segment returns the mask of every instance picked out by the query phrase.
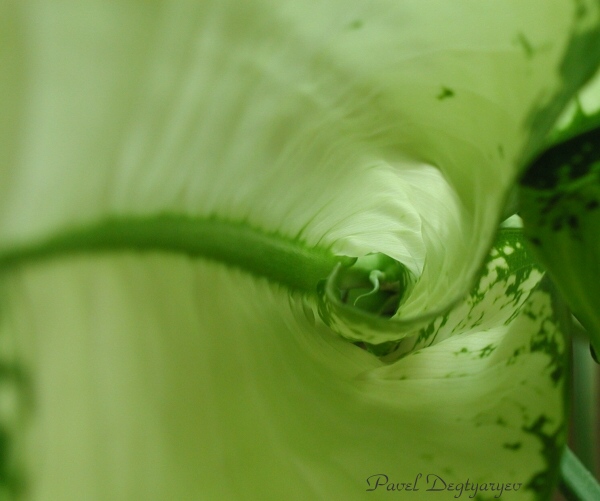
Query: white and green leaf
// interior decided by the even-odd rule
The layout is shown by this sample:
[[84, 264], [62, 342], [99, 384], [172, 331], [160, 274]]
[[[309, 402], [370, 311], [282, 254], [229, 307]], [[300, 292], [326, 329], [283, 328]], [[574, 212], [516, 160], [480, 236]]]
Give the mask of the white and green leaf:
[[[389, 475], [389, 484], [413, 481], [419, 473], [438, 475], [448, 482], [521, 484], [513, 499], [542, 499], [551, 489], [564, 432], [565, 350], [562, 336], [555, 326], [551, 301], [544, 290], [535, 291], [509, 322], [454, 336], [388, 364], [337, 336], [303, 306], [306, 300], [266, 281], [228, 267], [175, 255], [123, 253], [58, 259], [42, 264], [18, 267], [5, 276], [3, 291], [3, 336], [14, 336], [21, 362], [35, 375], [35, 412], [29, 415], [25, 459], [33, 499], [303, 499], [364, 499], [376, 473]], [[387, 485], [367, 494], [381, 500], [390, 496]], [[424, 476], [414, 499], [429, 499]]]
[[9, 95], [27, 89], [26, 103], [11, 108], [21, 131], [14, 159], [7, 167], [0, 230], [4, 248], [33, 243], [74, 228], [96, 224], [108, 217], [150, 217], [164, 213], [244, 223], [265, 233], [278, 233], [307, 245], [330, 248], [335, 255], [357, 256], [379, 251], [404, 264], [418, 280], [397, 316], [408, 319], [442, 309], [461, 297], [472, 281], [491, 244], [507, 193], [527, 152], [536, 150], [574, 88], [592, 73], [600, 56], [582, 46], [597, 34], [598, 2], [495, 2], [482, 10], [477, 2], [358, 2], [246, 2], [243, 8], [236, 2], [121, 2], [117, 8], [99, 0], [60, 0], [13, 8], [31, 70], [15, 76]]
[[[39, 0], [0, 5], [5, 26], [0, 55], [8, 70], [0, 74], [2, 150], [0, 157], [1, 325], [7, 356], [27, 374], [35, 404], [23, 430], [25, 471], [34, 499], [336, 499], [363, 499], [368, 475], [386, 471], [403, 476], [429, 471], [455, 479], [524, 483], [518, 495], [525, 500], [542, 496], [557, 463], [549, 454], [561, 445], [564, 380], [556, 377], [563, 346], [546, 292], [529, 293], [538, 276], [493, 255], [480, 292], [463, 302], [488, 254], [510, 190], [524, 160], [540, 150], [562, 107], [592, 72], [600, 59], [598, 1], [541, 1], [403, 1], [165, 1]], [[389, 363], [339, 337], [323, 312], [340, 305], [321, 293], [330, 271], [355, 264], [360, 286], [348, 314], [361, 314], [365, 328], [341, 315], [339, 320], [363, 342], [399, 342], [444, 317], [452, 305], [467, 309], [467, 323], [456, 317], [434, 343]], [[357, 309], [397, 283], [400, 290], [391, 320]], [[495, 315], [481, 324], [479, 310]]]
[[520, 192], [522, 211], [526, 231], [533, 251], [548, 270], [574, 313], [587, 330], [596, 352], [600, 351], [600, 243], [598, 229], [600, 225], [600, 123], [598, 81], [597, 77], [581, 96], [574, 114], [570, 118], [569, 123], [554, 134], [552, 146], [532, 162], [521, 181]]

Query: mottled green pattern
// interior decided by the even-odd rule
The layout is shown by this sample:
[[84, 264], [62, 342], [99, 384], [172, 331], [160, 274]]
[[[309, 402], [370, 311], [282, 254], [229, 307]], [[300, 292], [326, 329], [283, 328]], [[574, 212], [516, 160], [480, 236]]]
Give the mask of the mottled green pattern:
[[[417, 331], [414, 341], [407, 339], [404, 345], [400, 346], [397, 356], [423, 348], [439, 342], [458, 333], [465, 334], [492, 328], [499, 325], [507, 325], [515, 317], [542, 275], [541, 271], [525, 248], [523, 233], [521, 229], [506, 228], [499, 231], [492, 249], [482, 268], [478, 279], [470, 294], [452, 309], [436, 318]], [[493, 351], [494, 345], [482, 347], [479, 356], [485, 357]]]
[[[556, 482], [559, 457], [565, 442], [566, 377], [568, 365], [568, 347], [560, 322], [565, 316], [560, 305], [555, 302], [546, 282], [542, 281], [532, 292], [526, 294], [521, 308], [507, 320], [504, 328], [493, 327], [460, 332], [434, 344], [409, 353], [378, 372], [383, 376], [406, 381], [418, 377], [429, 377], [433, 381], [476, 381], [486, 373], [500, 377], [506, 371], [516, 394], [507, 395], [503, 392], [488, 395], [490, 402], [500, 402], [491, 410], [483, 407], [470, 418], [473, 427], [486, 429], [491, 435], [506, 436], [500, 447], [507, 452], [521, 454], [532, 447], [532, 438], [543, 458], [545, 466], [523, 480], [524, 488], [531, 492], [534, 499], [547, 500]], [[562, 399], [563, 413], [550, 412], [537, 406], [548, 387], [554, 388]], [[520, 372], [528, 365], [530, 371]]]
[[[393, 379], [401, 381], [419, 377], [419, 371], [410, 367], [414, 360], [420, 360], [420, 349], [441, 343], [445, 352], [452, 353], [455, 358], [440, 376], [449, 380], [474, 377], [489, 360], [494, 366], [496, 356], [518, 371], [518, 357], [540, 350], [549, 357], [546, 366], [552, 385], [564, 384], [564, 346], [552, 320], [552, 311], [543, 295], [522, 307], [541, 275], [527, 254], [522, 242], [522, 232], [518, 229], [501, 229], [476, 286], [466, 300], [419, 331], [411, 355], [405, 359], [409, 364], [405, 373], [403, 369], [404, 359], [390, 366], [395, 372]], [[58, 237], [44, 245], [4, 256], [5, 266], [52, 257], [64, 258], [64, 254], [113, 250], [158, 251], [175, 250], [176, 244], [188, 255], [215, 259], [215, 238], [207, 250], [201, 242], [214, 234], [213, 224], [220, 230], [227, 229], [225, 223], [184, 221], [163, 216], [155, 220], [111, 222], [88, 228], [86, 231]], [[351, 304], [327, 302], [327, 294], [321, 294], [321, 316], [335, 331], [346, 334], [339, 326], [352, 330], [363, 342], [370, 331], [395, 336], [395, 342], [382, 346], [371, 346], [369, 350], [391, 363], [413, 340], [407, 339], [404, 344], [396, 343], [402, 336], [413, 333], [419, 324], [402, 323], [366, 312]], [[277, 241], [279, 245], [264, 246], [274, 237], [258, 233], [243, 241], [243, 249], [251, 254], [253, 241], [257, 247], [253, 254], [270, 256], [263, 266], [263, 276], [272, 280], [274, 275], [268, 273], [268, 265], [283, 262], [297, 243]], [[562, 442], [561, 422], [554, 421], [538, 426], [525, 411], [526, 407], [523, 402], [522, 429], [528, 433], [532, 430], [540, 431], [536, 436], [547, 446], [548, 439], [539, 435], [541, 429], [555, 439], [553, 452]], [[382, 266], [391, 278], [404, 276], [403, 287], [411, 287], [401, 266], [396, 271], [391, 260], [359, 261], [352, 266], [339, 264], [337, 269], [353, 270], [359, 262]], [[502, 427], [509, 421], [515, 429], [517, 416], [513, 414], [494, 417], [484, 413], [474, 416], [473, 426], [488, 426], [491, 421]], [[511, 437], [502, 447], [510, 451], [521, 451], [522, 443], [512, 431]], [[255, 270], [244, 261], [225, 261], [226, 252], [220, 260], [256, 275]], [[497, 331], [500, 324], [527, 335], [505, 337]], [[357, 283], [364, 288], [365, 277], [369, 277], [369, 269], [365, 268], [358, 274]], [[547, 484], [553, 478], [548, 469], [535, 474]], [[343, 323], [336, 324], [332, 312], [345, 314]], [[339, 285], [333, 273], [327, 286]], [[341, 278], [347, 286], [352, 285], [351, 275]], [[294, 284], [283, 280], [273, 280], [282, 285]], [[533, 488], [541, 482], [534, 479], [529, 482]], [[311, 256], [305, 256], [305, 267], [311, 262]], [[314, 292], [317, 288], [318, 276], [314, 277]], [[300, 255], [302, 250], [300, 245], [293, 255]], [[154, 230], [153, 237], [148, 237], [148, 229]], [[170, 248], [160, 244], [162, 240], [170, 244]], [[307, 290], [303, 287], [295, 286], [297, 291]], [[445, 346], [443, 340], [448, 340], [453, 344]], [[435, 375], [428, 368], [428, 377]], [[179, 239], [172, 240], [178, 233]], [[321, 287], [327, 287], [322, 280]]]
[[520, 197], [526, 234], [534, 253], [546, 267], [575, 314], [591, 335], [596, 351], [600, 346], [600, 234], [598, 230], [600, 226], [600, 128], [593, 128], [554, 146], [534, 161], [521, 181]]
[[[347, 271], [341, 265], [321, 288], [320, 314], [332, 329], [349, 339], [370, 344], [378, 344], [399, 341], [406, 337], [417, 336], [409, 352], [438, 342], [457, 332], [467, 333], [477, 329], [482, 330], [501, 323], [508, 323], [518, 311], [532, 289], [541, 277], [541, 271], [526, 250], [522, 230], [507, 228], [499, 231], [491, 251], [483, 266], [476, 285], [466, 299], [456, 304], [446, 312], [433, 312], [415, 321], [390, 320], [385, 322], [380, 316], [361, 311], [341, 301], [339, 297], [340, 282]], [[408, 346], [400, 346], [400, 352], [405, 352]], [[405, 281], [404, 287], [410, 287], [410, 281]], [[391, 351], [392, 344], [387, 346], [386, 352]], [[411, 294], [409, 289], [405, 294]]]
[[[566, 397], [567, 351], [563, 330], [559, 327], [560, 307], [554, 302], [547, 281], [540, 282], [542, 271], [526, 248], [523, 230], [516, 228], [506, 228], [499, 231], [492, 250], [483, 266], [476, 285], [465, 300], [417, 331], [415, 340], [409, 337], [395, 343], [390, 342], [372, 346], [367, 344], [366, 348], [390, 365], [384, 372], [398, 381], [408, 380], [420, 374], [420, 367], [427, 370], [428, 377], [449, 379], [473, 377], [482, 364], [492, 366], [518, 367], [529, 357], [539, 354], [545, 361], [540, 373], [543, 383], [524, 376], [513, 383], [524, 390], [532, 385], [540, 392], [543, 385], [553, 386]], [[566, 433], [564, 418], [551, 417], [522, 401], [515, 407], [514, 402], [508, 405], [515, 413], [504, 412], [492, 417], [484, 412], [475, 416], [473, 422], [474, 426], [497, 426], [501, 428], [519, 426], [524, 434], [536, 438], [546, 466], [524, 482], [524, 488], [534, 493], [534, 499], [547, 500], [557, 483], [559, 456], [564, 446]], [[435, 346], [447, 353], [452, 352], [456, 360], [434, 372], [421, 356], [430, 357]], [[390, 321], [388, 333], [395, 328], [399, 337], [416, 332], [404, 325]], [[502, 448], [517, 453], [522, 450], [523, 441], [514, 439], [505, 441]], [[504, 325], [513, 335], [499, 336], [498, 325]], [[327, 317], [333, 328], [340, 329], [340, 322]], [[477, 499], [493, 499], [482, 494], [478, 492]], [[369, 332], [364, 328], [356, 333]]]
[[[365, 499], [365, 475], [381, 471], [408, 476], [435, 471], [455, 481], [519, 482], [526, 486], [514, 498], [530, 501], [551, 487], [564, 421], [564, 345], [547, 292], [533, 289], [541, 274], [529, 264], [517, 261], [523, 249], [507, 237], [485, 261], [508, 196], [525, 158], [540, 150], [560, 111], [600, 61], [598, 0], [456, 0], [336, 0], [301, 2], [294, 0], [120, 0], [38, 0], [2, 3], [0, 21], [0, 246], [5, 249], [0, 302], [1, 341], [15, 339], [17, 356], [7, 352], [8, 364], [16, 358], [33, 378], [35, 410], [24, 422], [32, 447], [21, 447], [33, 500], [242, 499], [252, 500]], [[337, 256], [367, 257], [389, 256], [385, 269], [365, 267], [356, 289], [342, 287], [349, 262], [337, 265]], [[483, 275], [473, 292], [468, 294], [484, 261]], [[389, 499], [389, 493], [377, 492], [372, 499]], [[431, 499], [423, 490], [414, 499]]]

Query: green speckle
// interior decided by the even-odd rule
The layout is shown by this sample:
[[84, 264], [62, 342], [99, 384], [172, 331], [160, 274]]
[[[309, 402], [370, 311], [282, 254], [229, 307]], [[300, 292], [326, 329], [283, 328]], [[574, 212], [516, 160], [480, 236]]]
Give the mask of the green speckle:
[[353, 30], [357, 30], [363, 27], [364, 23], [362, 20], [355, 20], [351, 22], [348, 27]]
[[441, 91], [439, 95], [437, 97], [438, 100], [443, 100], [445, 99], [454, 97], [455, 93], [453, 90], [449, 88], [444, 86]]
[[507, 443], [503, 444], [503, 446], [506, 450], [507, 449], [515, 451], [519, 450], [522, 446], [522, 442], [516, 442], [512, 443]]
[[542, 243], [540, 239], [536, 237], [531, 237], [529, 240], [534, 246], [539, 247], [543, 244]]
[[577, 216], [572, 214], [570, 214], [567, 219], [567, 222], [569, 226], [572, 230], [577, 230], [579, 227], [579, 220]]
[[558, 366], [554, 368], [555, 369], [551, 372], [550, 376], [554, 384], [556, 385], [562, 380], [564, 373], [564, 369], [560, 366]]
[[496, 348], [495, 346], [490, 344], [483, 348], [480, 353], [479, 358], [484, 358], [490, 356], [491, 354]]
[[588, 10], [586, 6], [583, 1], [579, 0], [574, 1], [577, 5], [576, 15], [578, 19], [580, 19], [585, 18], [588, 12]]
[[524, 352], [523, 348], [519, 348], [515, 350], [512, 355], [507, 361], [507, 365], [511, 365], [515, 363], [516, 359]]
[[526, 485], [526, 489], [535, 492], [540, 499], [550, 499], [553, 486], [553, 479], [557, 477], [564, 440], [564, 431], [563, 426], [559, 426], [552, 434], [545, 430], [546, 425], [551, 422], [545, 415], [541, 415], [529, 426], [525, 426], [522, 428], [524, 432], [532, 435], [540, 441], [543, 450], [541, 451], [546, 463], [546, 468], [542, 468], [539, 472], [534, 475]]
[[533, 57], [534, 53], [534, 49], [532, 45], [525, 35], [521, 32], [517, 34], [517, 42], [523, 49], [527, 58], [529, 58]]

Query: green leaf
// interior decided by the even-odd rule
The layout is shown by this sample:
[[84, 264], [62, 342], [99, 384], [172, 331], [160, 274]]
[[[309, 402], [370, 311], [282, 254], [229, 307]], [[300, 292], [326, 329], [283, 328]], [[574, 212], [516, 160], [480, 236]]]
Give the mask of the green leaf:
[[515, 315], [522, 307], [543, 276], [543, 272], [528, 252], [521, 228], [507, 227], [499, 230], [490, 253], [480, 271], [479, 277], [471, 291], [449, 311], [420, 328], [414, 338], [401, 347], [396, 356], [428, 347], [454, 336], [489, 329], [510, 323]]
[[[462, 304], [488, 253], [509, 192], [524, 160], [539, 150], [564, 105], [598, 65], [599, 4], [595, 1], [503, 1], [494, 3], [430, 1], [178, 1], [41, 0], [0, 5], [3, 30], [0, 129], [7, 147], [0, 150], [1, 351], [28, 375], [35, 401], [27, 420], [1, 426], [14, 449], [23, 452], [24, 471], [34, 499], [364, 499], [370, 475], [385, 473], [400, 482], [431, 473], [454, 481], [522, 483], [515, 500], [544, 496], [551, 487], [563, 425], [562, 336], [554, 324], [551, 300], [544, 290], [511, 295], [490, 324], [462, 323], [432, 344], [387, 362], [344, 340], [320, 318], [317, 298], [327, 268], [354, 262], [368, 288], [352, 299], [369, 311], [364, 294], [406, 287], [391, 321], [368, 315], [359, 340], [382, 342], [364, 337], [383, 322], [394, 344], [447, 314], [449, 307]], [[480, 295], [505, 303], [493, 288], [497, 278], [487, 278]], [[472, 307], [495, 313], [494, 305], [472, 297]], [[511, 286], [495, 264], [488, 269]]]
[[600, 350], [600, 243], [598, 231], [600, 227], [600, 128], [592, 128], [553, 146], [537, 159], [529, 168], [522, 180], [520, 193], [522, 213], [528, 238], [536, 255], [548, 270], [574, 313], [588, 331], [596, 351]]
[[569, 501], [592, 501], [597, 499], [600, 495], [600, 486], [594, 477], [585, 467], [568, 447], [563, 454], [561, 462], [561, 476], [562, 474], [560, 489]]
[[488, 484], [514, 484], [513, 499], [541, 499], [552, 487], [557, 452], [564, 441], [565, 342], [553, 319], [552, 302], [544, 290], [534, 291], [508, 322], [474, 328], [407, 355], [390, 365], [338, 337], [312, 314], [312, 301], [227, 266], [179, 256], [124, 254], [70, 258], [16, 268], [4, 277], [2, 293], [2, 336], [11, 335], [20, 359], [35, 377], [35, 408], [28, 415], [28, 444], [25, 457], [30, 488], [34, 499], [342, 499], [388, 498], [388, 485], [367, 494], [379, 473], [389, 476], [389, 485], [413, 481], [421, 473], [416, 499], [428, 499], [435, 474], [448, 483], [486, 484], [488, 498], [497, 494]]
[[471, 3], [380, 1], [370, 4], [333, 1], [302, 4], [293, 1], [215, 2], [120, 2], [117, 7], [100, 0], [61, 0], [5, 9], [7, 18], [23, 17], [25, 27], [14, 35], [28, 47], [24, 57], [31, 72], [17, 75], [8, 99], [19, 102], [11, 108], [11, 122], [22, 123], [16, 154], [3, 175], [8, 180], [0, 218], [0, 239], [6, 249], [33, 244], [70, 229], [96, 224], [108, 217], [149, 217], [164, 213], [230, 221], [331, 250], [335, 254], [357, 257], [380, 252], [405, 265], [417, 281], [396, 316], [407, 320], [441, 312], [465, 295], [490, 247], [509, 190], [523, 158], [537, 149], [565, 103], [597, 66], [600, 49], [589, 43], [598, 33], [598, 2], [497, 2], [482, 9]]

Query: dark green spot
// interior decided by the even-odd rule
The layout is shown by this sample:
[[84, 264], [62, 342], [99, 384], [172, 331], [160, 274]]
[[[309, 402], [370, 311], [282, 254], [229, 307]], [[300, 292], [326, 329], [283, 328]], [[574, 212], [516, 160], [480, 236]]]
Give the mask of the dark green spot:
[[517, 41], [518, 43], [523, 49], [527, 58], [531, 58], [534, 54], [534, 50], [533, 46], [528, 39], [524, 34], [520, 32], [517, 36]]
[[561, 218], [556, 218], [558, 219], [555, 219], [552, 225], [552, 230], [555, 231], [559, 231], [561, 230], [563, 226], [563, 222]]
[[529, 240], [532, 244], [538, 247], [540, 247], [542, 244], [541, 240], [539, 238], [535, 237], [531, 237]]
[[556, 366], [552, 372], [551, 372], [550, 376], [552, 380], [555, 385], [559, 383], [562, 379], [564, 374], [563, 369], [561, 366]]
[[522, 442], [515, 442], [513, 443], [507, 443], [503, 444], [503, 447], [507, 449], [515, 451], [520, 449], [522, 446]]
[[492, 353], [496, 348], [495, 346], [490, 344], [482, 349], [480, 353], [479, 358], [484, 358], [490, 356]]
[[446, 87], [442, 87], [442, 89], [440, 93], [437, 97], [438, 100], [442, 100], [454, 97], [455, 93], [452, 89]]
[[542, 454], [546, 462], [546, 467], [541, 470], [533, 476], [526, 486], [526, 489], [534, 491], [540, 499], [550, 499], [554, 484], [553, 480], [558, 477], [558, 471], [563, 443], [563, 427], [559, 426], [557, 430], [551, 434], [544, 431], [544, 427], [549, 421], [546, 416], [540, 415], [536, 421], [531, 426], [523, 427], [523, 431], [534, 436], [541, 442], [542, 448]]
[[567, 222], [569, 226], [572, 230], [577, 230], [579, 227], [579, 219], [574, 215], [569, 215], [567, 221]]
[[349, 28], [353, 30], [356, 30], [362, 28], [364, 24], [362, 20], [354, 20], [349, 24]]

